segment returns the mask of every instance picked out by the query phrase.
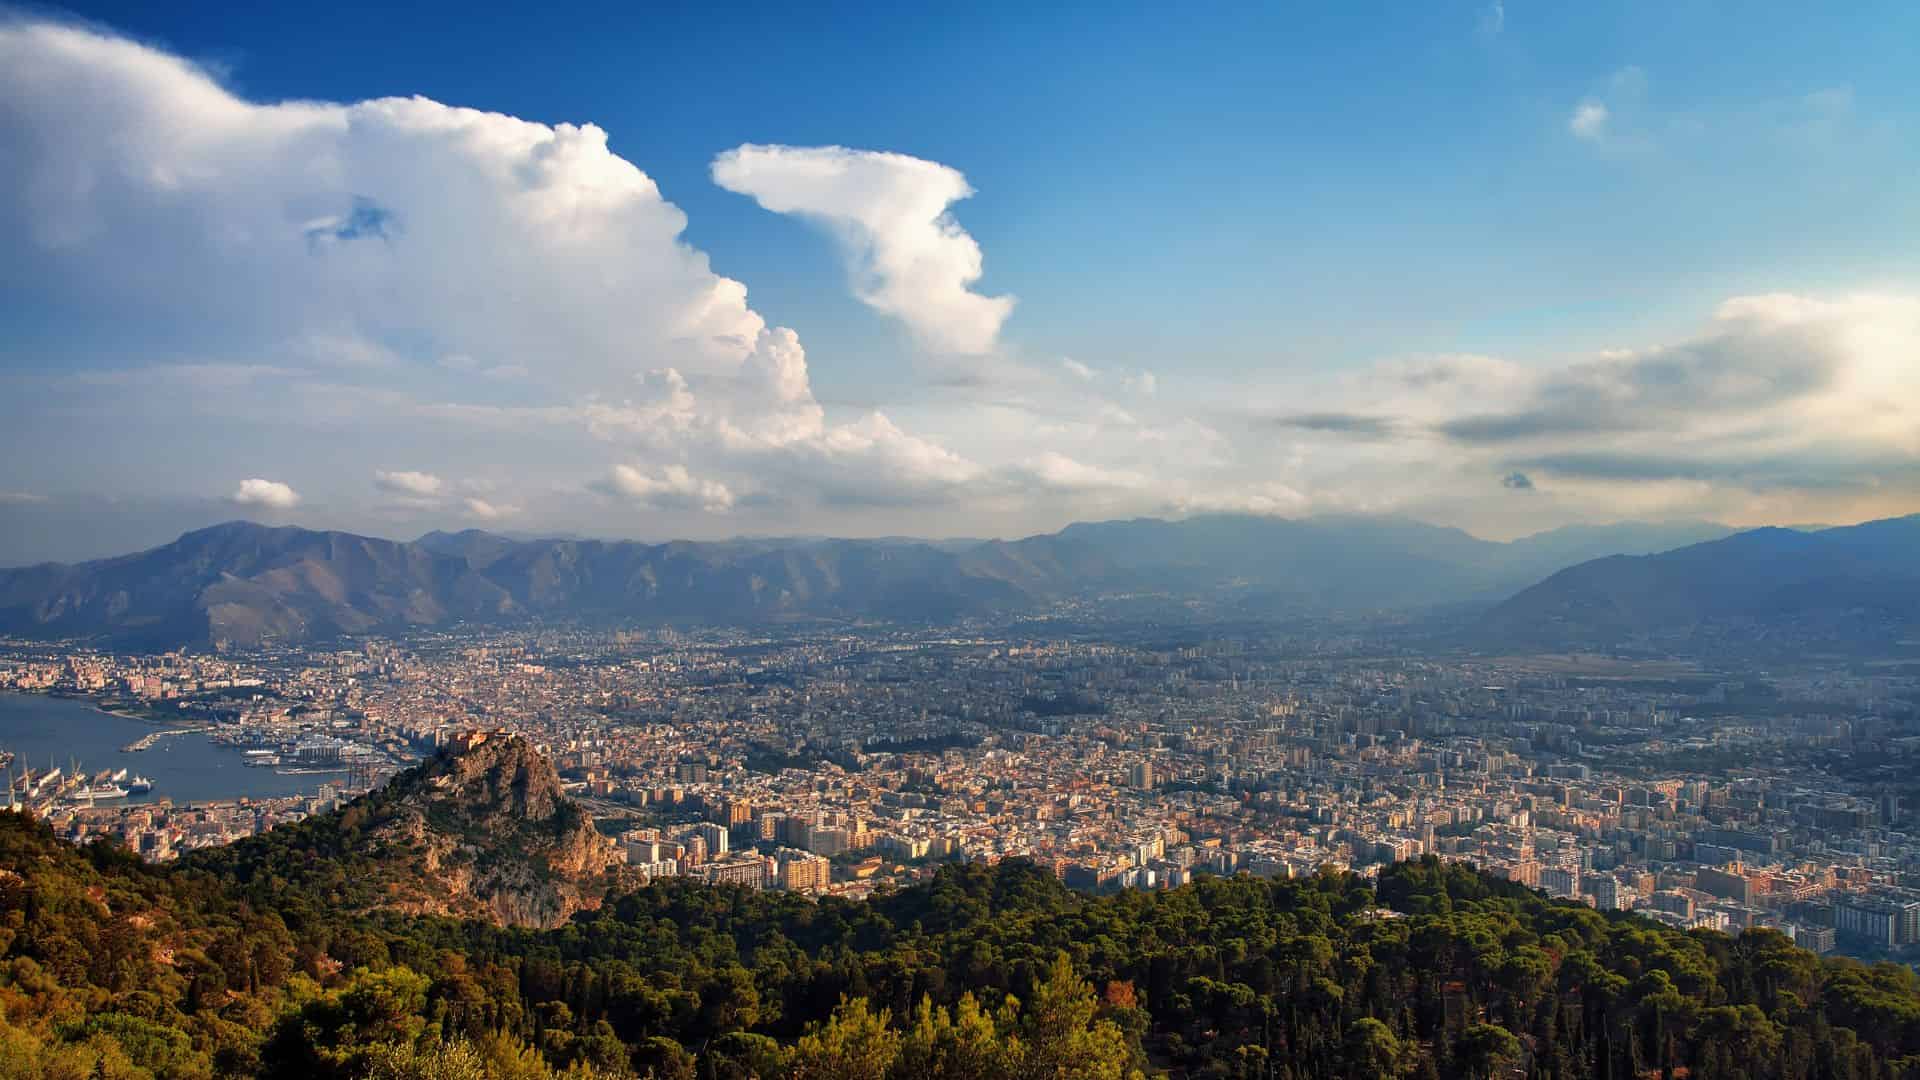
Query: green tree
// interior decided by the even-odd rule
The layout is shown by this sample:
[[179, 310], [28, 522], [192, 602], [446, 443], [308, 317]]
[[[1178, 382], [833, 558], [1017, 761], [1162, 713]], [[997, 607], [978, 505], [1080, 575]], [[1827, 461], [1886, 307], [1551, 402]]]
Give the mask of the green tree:
[[950, 1011], [933, 1006], [930, 998], [922, 998], [900, 1047], [892, 1073], [896, 1080], [995, 1080], [1012, 1074], [1025, 1049], [1012, 1029], [1011, 1013], [997, 1020], [982, 1009], [975, 997], [969, 991]]
[[1521, 1053], [1521, 1044], [1513, 1034], [1504, 1028], [1496, 1025], [1482, 1023], [1470, 1026], [1462, 1033], [1454, 1048], [1462, 1067], [1471, 1077], [1489, 1078], [1505, 1070], [1518, 1061]]
[[363, 1075], [366, 1080], [490, 1080], [485, 1060], [473, 1047], [463, 1042], [420, 1049], [398, 1044], [386, 1044], [373, 1047], [366, 1052], [367, 1068]]
[[1119, 1027], [1109, 1020], [1096, 1019], [1098, 1007], [1091, 985], [1076, 974], [1066, 953], [1058, 953], [1047, 976], [1035, 986], [1033, 999], [1021, 1013], [1019, 1029], [1024, 1048], [1015, 1074], [1023, 1080], [1118, 1080], [1129, 1075], [1132, 1063], [1132, 1051]]
[[1353, 1075], [1357, 1078], [1384, 1078], [1396, 1076], [1401, 1070], [1402, 1047], [1398, 1039], [1387, 1025], [1372, 1017], [1362, 1017], [1348, 1026], [1344, 1039], [1347, 1059]]
[[799, 1039], [789, 1066], [791, 1080], [884, 1080], [894, 1063], [901, 1041], [900, 1035], [889, 1027], [889, 1014], [884, 1010], [874, 1012], [865, 998], [843, 999], [827, 1023], [810, 1031]]

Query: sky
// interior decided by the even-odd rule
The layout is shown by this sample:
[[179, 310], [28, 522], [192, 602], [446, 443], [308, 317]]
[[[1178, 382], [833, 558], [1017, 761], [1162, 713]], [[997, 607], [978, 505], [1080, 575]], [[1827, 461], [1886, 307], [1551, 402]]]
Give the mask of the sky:
[[1709, 518], [1737, 525], [1853, 521], [1920, 511], [1920, 74], [1911, 62], [1920, 9], [1912, 4], [1513, 3], [1273, 5], [1246, 11], [1176, 11], [1153, 5], [844, 6], [825, 17], [787, 5], [611, 5], [542, 12], [479, 6], [110, 5], [0, 9], [0, 564], [117, 554], [231, 517], [406, 537], [439, 527], [653, 539], [764, 535], [1017, 536], [1091, 519], [1207, 513], [1405, 515], [1500, 539], [1577, 522]]

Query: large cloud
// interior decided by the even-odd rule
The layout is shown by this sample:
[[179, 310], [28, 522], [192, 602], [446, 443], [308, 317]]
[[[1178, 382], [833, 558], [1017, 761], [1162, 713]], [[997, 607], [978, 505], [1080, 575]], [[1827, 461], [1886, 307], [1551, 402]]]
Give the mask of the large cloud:
[[[539, 434], [544, 452], [599, 474], [609, 458], [658, 478], [696, 457], [695, 473], [733, 473], [679, 506], [724, 509], [761, 474], [778, 475], [780, 496], [794, 501], [895, 482], [911, 493], [955, 476], [955, 455], [903, 433], [881, 412], [836, 426], [813, 397], [805, 351], [793, 330], [770, 326], [746, 304], [746, 289], [681, 240], [686, 218], [638, 167], [609, 151], [606, 133], [593, 125], [545, 125], [411, 97], [343, 104], [245, 102], [185, 60], [82, 28], [18, 21], [0, 25], [0, 229], [9, 256], [0, 261], [9, 314], [51, 310], [108, 338], [100, 350], [132, 366], [72, 373], [53, 389], [77, 393], [88, 379], [114, 390], [146, 382], [166, 393], [150, 406], [333, 426], [362, 440], [383, 421], [417, 442], [420, 423]], [[380, 470], [376, 485], [417, 508], [450, 505], [433, 472]], [[180, 338], [197, 356], [246, 357], [248, 362], [155, 363], [148, 341]], [[931, 281], [888, 239], [882, 263], [909, 292]], [[815, 475], [819, 466], [852, 464], [858, 479]], [[502, 512], [494, 501], [465, 500], [475, 517]]]
[[946, 352], [976, 354], [990, 350], [1015, 301], [1010, 296], [986, 297], [970, 290], [984, 270], [980, 246], [953, 218], [947, 208], [974, 193], [961, 173], [947, 166], [899, 154], [826, 147], [743, 145], [720, 155], [712, 164], [713, 179], [722, 187], [752, 197], [769, 211], [820, 220], [834, 230], [852, 263], [856, 295], [869, 306], [902, 320], [931, 347]]
[[412, 97], [343, 104], [256, 105], [234, 97], [188, 63], [122, 40], [61, 26], [18, 22], [0, 30], [0, 84], [3, 88], [0, 229], [35, 252], [32, 271], [10, 259], [9, 287], [67, 303], [88, 292], [146, 325], [212, 322], [229, 348], [245, 343], [315, 366], [358, 369], [453, 356], [480, 370], [518, 364], [553, 386], [582, 391], [669, 360], [683, 370], [737, 372], [747, 361], [766, 326], [746, 304], [744, 286], [710, 271], [705, 256], [678, 240], [686, 219], [639, 169], [608, 151], [605, 132], [591, 125], [542, 125]]

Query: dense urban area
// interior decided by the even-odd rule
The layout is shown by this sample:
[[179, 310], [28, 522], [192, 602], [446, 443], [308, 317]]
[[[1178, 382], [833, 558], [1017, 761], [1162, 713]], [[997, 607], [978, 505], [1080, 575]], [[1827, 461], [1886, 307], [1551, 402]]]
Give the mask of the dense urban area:
[[1605, 910], [1630, 910], [1678, 929], [1775, 927], [1811, 951], [1912, 961], [1920, 945], [1920, 681], [1911, 665], [1840, 662], [1732, 672], [1681, 662], [1590, 655], [1427, 657], [1359, 637], [1299, 638], [1239, 628], [1115, 632], [1038, 619], [923, 630], [894, 627], [468, 630], [252, 653], [124, 655], [14, 641], [0, 655], [0, 689], [76, 697], [157, 723], [150, 738], [213, 738], [253, 766], [313, 775], [309, 795], [199, 802], [125, 800], [124, 778], [10, 760], [9, 796], [73, 842], [108, 833], [156, 862], [331, 810], [441, 747], [479, 732], [517, 731], [542, 749], [637, 874], [858, 898], [932, 877], [941, 863], [1029, 859], [1084, 892], [1170, 889], [1203, 874], [1304, 879], [1327, 867], [1365, 872], [1428, 854]]

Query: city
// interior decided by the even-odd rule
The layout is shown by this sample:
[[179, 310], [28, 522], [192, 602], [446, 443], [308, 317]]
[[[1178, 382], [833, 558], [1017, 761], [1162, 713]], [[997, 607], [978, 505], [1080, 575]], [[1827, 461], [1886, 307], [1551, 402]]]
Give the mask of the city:
[[184, 803], [90, 804], [80, 795], [37, 797], [27, 761], [14, 794], [72, 841], [106, 833], [161, 861], [333, 808], [466, 732], [508, 729], [531, 738], [646, 876], [672, 876], [857, 898], [926, 878], [940, 862], [1032, 858], [1077, 890], [1173, 888], [1200, 874], [1305, 877], [1325, 868], [1363, 870], [1432, 853], [1559, 896], [1689, 929], [1778, 928], [1812, 951], [1910, 959], [1920, 941], [1920, 838], [1911, 801], [1920, 742], [1920, 680], [1909, 667], [1840, 666], [1728, 677], [1685, 662], [1578, 656], [1427, 658], [1353, 642], [1349, 654], [1302, 650], [1290, 637], [1207, 639], [1207, 627], [1169, 635], [1169, 644], [1113, 644], [1075, 621], [947, 628], [472, 631], [235, 656], [119, 656], [11, 643], [0, 668], [0, 688], [132, 702], [191, 723], [232, 752], [324, 769], [307, 795]]
[[1920, 64], [1920, 4], [1439, 1], [1413, 4], [381, 4], [0, 2], [0, 1080], [1920, 1080]]

